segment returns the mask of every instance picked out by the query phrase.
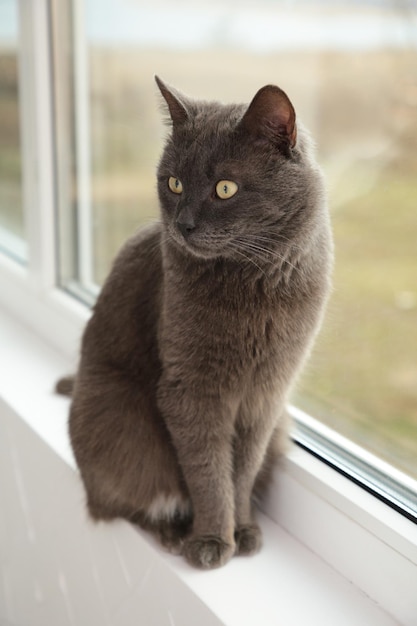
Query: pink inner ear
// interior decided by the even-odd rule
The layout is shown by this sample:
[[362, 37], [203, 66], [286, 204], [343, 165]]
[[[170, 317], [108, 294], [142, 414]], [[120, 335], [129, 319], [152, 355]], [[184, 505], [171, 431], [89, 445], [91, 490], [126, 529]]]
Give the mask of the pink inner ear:
[[291, 110], [289, 106], [289, 102], [282, 101], [273, 113], [273, 115], [276, 119], [277, 124], [286, 126], [291, 123]]
[[287, 140], [292, 147], [295, 145], [296, 139], [295, 111], [288, 97], [280, 88], [271, 85], [262, 88], [258, 91], [248, 109], [242, 121], [243, 126], [251, 133], [259, 137], [266, 134], [266, 139]]

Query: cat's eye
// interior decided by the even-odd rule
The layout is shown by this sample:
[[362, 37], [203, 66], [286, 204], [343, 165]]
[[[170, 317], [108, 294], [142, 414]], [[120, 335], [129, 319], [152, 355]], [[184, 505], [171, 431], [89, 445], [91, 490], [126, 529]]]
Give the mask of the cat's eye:
[[227, 180], [222, 180], [217, 183], [216, 188], [216, 192], [217, 196], [221, 199], [228, 199], [234, 196], [238, 190], [238, 186], [235, 182]]
[[168, 185], [171, 191], [176, 194], [181, 194], [183, 190], [183, 186], [181, 182], [178, 178], [172, 177], [170, 177], [168, 181]]

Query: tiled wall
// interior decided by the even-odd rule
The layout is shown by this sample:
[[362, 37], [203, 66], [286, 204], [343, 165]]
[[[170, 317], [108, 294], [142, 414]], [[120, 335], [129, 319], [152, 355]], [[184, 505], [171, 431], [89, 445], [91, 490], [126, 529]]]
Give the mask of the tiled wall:
[[197, 626], [214, 626], [221, 623], [207, 608], [170, 570], [163, 559], [134, 527], [124, 522], [93, 525], [87, 518], [84, 510], [83, 493], [77, 474], [56, 455], [32, 430], [0, 403], [0, 626]]

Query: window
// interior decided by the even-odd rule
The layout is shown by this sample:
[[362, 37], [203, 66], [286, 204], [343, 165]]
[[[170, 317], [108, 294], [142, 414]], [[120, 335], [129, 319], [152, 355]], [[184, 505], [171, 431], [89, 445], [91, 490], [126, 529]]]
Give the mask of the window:
[[[417, 13], [415, 4], [340, 2], [336, 5], [262, 0], [256, 3], [218, 2], [149, 3], [129, 0], [45, 0], [44, 26], [48, 42], [50, 104], [53, 115], [48, 117], [54, 173], [49, 182], [54, 210], [53, 225], [47, 237], [55, 253], [48, 256], [54, 268], [53, 284], [91, 305], [122, 242], [140, 225], [157, 217], [155, 170], [165, 134], [152, 75], [156, 74], [193, 97], [247, 102], [262, 85], [273, 82], [286, 89], [299, 115], [316, 138], [319, 160], [327, 175], [336, 246], [335, 287], [323, 330], [293, 400], [295, 405], [416, 480], [417, 474], [417, 213], [414, 208], [417, 189]], [[17, 2], [0, 1], [0, 39], [14, 44], [14, 54], [2, 46], [0, 57], [0, 106], [7, 106], [15, 122], [13, 127], [0, 115], [0, 165], [5, 173], [0, 182], [0, 228], [18, 241], [24, 241], [24, 229], [18, 119]], [[26, 258], [14, 243], [2, 246], [19, 258]]]
[[27, 254], [25, 238], [24, 211], [22, 188], [22, 160], [19, 91], [19, 28], [17, 6], [17, 0], [1, 0], [0, 5], [0, 177], [0, 249], [6, 252], [20, 261], [26, 260]]

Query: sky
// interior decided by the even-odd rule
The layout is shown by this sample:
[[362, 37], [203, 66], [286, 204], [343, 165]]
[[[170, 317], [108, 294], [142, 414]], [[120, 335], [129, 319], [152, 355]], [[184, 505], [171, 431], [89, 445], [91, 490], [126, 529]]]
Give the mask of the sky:
[[[196, 0], [171, 1], [155, 0], [151, 3], [147, 0], [87, 0], [74, 3], [81, 8], [79, 20], [90, 44], [108, 46], [123, 45], [169, 49], [192, 50], [216, 46], [243, 49], [259, 54], [285, 50], [309, 49], [344, 50], [354, 49], [365, 50], [387, 47], [396, 48], [410, 46], [417, 47], [417, 0], [410, 2], [408, 10], [393, 12], [392, 6], [407, 6], [406, 0], [398, 4], [384, 0], [365, 2], [343, 2], [339, 3], [319, 2], [295, 2], [291, 0], [259, 0], [252, 2], [229, 0], [218, 1]], [[17, 0], [0, 0], [0, 45], [16, 42], [18, 34]]]

